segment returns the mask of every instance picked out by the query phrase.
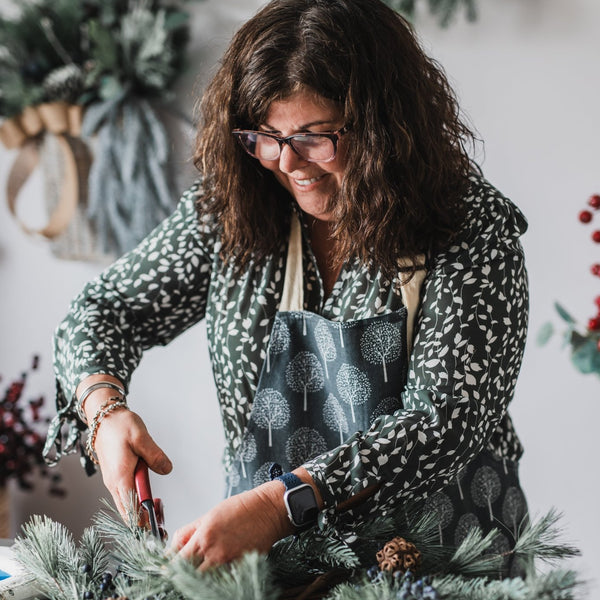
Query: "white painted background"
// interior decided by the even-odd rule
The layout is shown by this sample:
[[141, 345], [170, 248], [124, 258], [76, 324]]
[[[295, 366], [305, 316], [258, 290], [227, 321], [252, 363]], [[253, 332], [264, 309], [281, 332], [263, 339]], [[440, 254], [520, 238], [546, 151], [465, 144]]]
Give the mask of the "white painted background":
[[[578, 224], [577, 215], [591, 193], [600, 193], [600, 2], [591, 0], [480, 0], [480, 19], [476, 25], [460, 22], [443, 31], [424, 14], [417, 19], [417, 28], [428, 51], [442, 63], [456, 89], [464, 109], [486, 143], [482, 166], [487, 177], [522, 208], [531, 226], [523, 240], [531, 282], [531, 333], [512, 409], [513, 418], [526, 450], [520, 473], [534, 516], [554, 506], [564, 512], [565, 537], [579, 546], [584, 554], [572, 564], [589, 582], [589, 598], [600, 598], [599, 570], [600, 506], [599, 432], [600, 412], [600, 379], [575, 372], [557, 338], [546, 348], [536, 347], [534, 337], [543, 322], [556, 319], [552, 304], [557, 299], [584, 322], [594, 313], [593, 298], [600, 293], [600, 282], [589, 274], [589, 266], [600, 259], [600, 250], [589, 238], [594, 227]], [[205, 511], [221, 497], [220, 451], [223, 440], [202, 323], [165, 348], [148, 352], [133, 380], [130, 403], [142, 413], [152, 433], [176, 464], [171, 476], [153, 479], [154, 492], [165, 501], [167, 526], [171, 531]], [[42, 353], [42, 367], [29, 382], [30, 394], [44, 394], [51, 404], [53, 384], [50, 366], [50, 337], [71, 298], [103, 265], [55, 260], [45, 243], [25, 237], [7, 212], [3, 192], [0, 198], [0, 370], [5, 382], [25, 368], [34, 352]], [[256, 0], [208, 0], [191, 6], [194, 14], [190, 72], [178, 88], [179, 104], [189, 113], [195, 100], [194, 85], [200, 90], [234, 30], [263, 3]], [[86, 479], [73, 456], [61, 466], [68, 489], [67, 500], [48, 499], [41, 483], [36, 493], [13, 493], [13, 527], [30, 512], [45, 511], [79, 533], [97, 507], [96, 497], [102, 493], [100, 477]], [[41, 178], [34, 175], [21, 197], [21, 213], [28, 222], [42, 224]], [[14, 154], [0, 147], [0, 185], [3, 190]], [[8, 0], [0, 0], [0, 10], [8, 5]]]

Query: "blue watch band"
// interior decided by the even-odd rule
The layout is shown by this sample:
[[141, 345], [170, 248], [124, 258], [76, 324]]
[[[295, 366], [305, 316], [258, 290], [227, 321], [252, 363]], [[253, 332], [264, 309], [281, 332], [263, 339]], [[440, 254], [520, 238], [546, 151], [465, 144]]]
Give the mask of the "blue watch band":
[[281, 475], [274, 478], [283, 482], [286, 490], [290, 490], [303, 484], [303, 482], [294, 474], [290, 472]]

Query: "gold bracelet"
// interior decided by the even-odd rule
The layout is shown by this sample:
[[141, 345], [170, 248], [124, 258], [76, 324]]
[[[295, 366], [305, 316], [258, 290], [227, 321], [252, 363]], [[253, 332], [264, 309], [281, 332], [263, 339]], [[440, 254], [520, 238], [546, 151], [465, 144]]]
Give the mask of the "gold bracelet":
[[88, 436], [86, 442], [86, 452], [94, 464], [99, 464], [99, 462], [95, 455], [95, 444], [98, 428], [102, 420], [111, 412], [118, 408], [122, 408], [129, 409], [125, 400], [119, 397], [112, 397], [107, 400], [98, 410], [95, 415], [90, 426]]

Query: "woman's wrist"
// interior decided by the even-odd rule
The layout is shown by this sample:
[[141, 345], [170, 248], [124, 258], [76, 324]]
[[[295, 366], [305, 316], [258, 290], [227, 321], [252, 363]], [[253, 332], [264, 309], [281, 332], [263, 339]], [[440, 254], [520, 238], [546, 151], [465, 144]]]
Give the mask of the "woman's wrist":
[[[124, 394], [119, 393], [115, 387], [124, 391], [124, 385], [115, 377], [105, 374], [96, 374], [87, 377], [78, 384], [75, 394], [77, 401], [77, 405], [83, 413], [86, 419], [82, 419], [87, 424], [91, 423], [101, 406], [112, 399], [120, 397], [125, 398]], [[99, 387], [95, 389], [89, 389], [100, 384], [104, 382], [111, 384], [111, 387], [105, 386]], [[85, 393], [88, 389], [90, 393]], [[82, 398], [84, 402], [81, 402]]]

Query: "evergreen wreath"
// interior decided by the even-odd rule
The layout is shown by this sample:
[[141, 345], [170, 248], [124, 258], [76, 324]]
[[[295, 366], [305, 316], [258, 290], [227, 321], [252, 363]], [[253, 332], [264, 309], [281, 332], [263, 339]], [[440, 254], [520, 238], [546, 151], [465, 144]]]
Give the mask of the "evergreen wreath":
[[[97, 513], [93, 526], [86, 529], [78, 545], [65, 527], [45, 517], [36, 516], [23, 527], [23, 535], [16, 540], [14, 550], [17, 558], [35, 578], [41, 593], [51, 600], [109, 599], [134, 600], [267, 600], [322, 598], [337, 600], [567, 600], [575, 598], [581, 584], [573, 570], [556, 569], [537, 574], [533, 565], [533, 557], [551, 562], [577, 555], [577, 549], [559, 542], [558, 515], [553, 511], [533, 524], [524, 527], [512, 553], [521, 559], [528, 576], [498, 579], [498, 569], [504, 557], [493, 553], [494, 531], [484, 537], [479, 530], [473, 530], [457, 549], [436, 544], [437, 523], [433, 515], [423, 515], [415, 521], [409, 510], [403, 517], [379, 518], [358, 529], [352, 547], [339, 539], [334, 530], [324, 525], [278, 542], [267, 557], [251, 552], [235, 563], [204, 572], [197, 571], [192, 564], [168, 553], [164, 544], [137, 526], [137, 512], [132, 510], [127, 523], [122, 522], [114, 509]], [[420, 547], [423, 557], [422, 571], [382, 571], [375, 567], [366, 570], [360, 566], [365, 560], [376, 561], [372, 550], [393, 529]], [[403, 531], [410, 523], [411, 535]]]
[[163, 124], [164, 117], [168, 112], [181, 118], [172, 107], [173, 96], [172, 87], [185, 68], [185, 51], [189, 36], [189, 16], [184, 7], [190, 0], [31, 0], [21, 3], [16, 18], [0, 17], [0, 117], [18, 119], [25, 109], [42, 104], [62, 102], [84, 106], [83, 136], [93, 137], [94, 157], [89, 178], [88, 216], [94, 224], [102, 251], [120, 254], [134, 246], [173, 209], [171, 168], [168, 164], [169, 140]]

